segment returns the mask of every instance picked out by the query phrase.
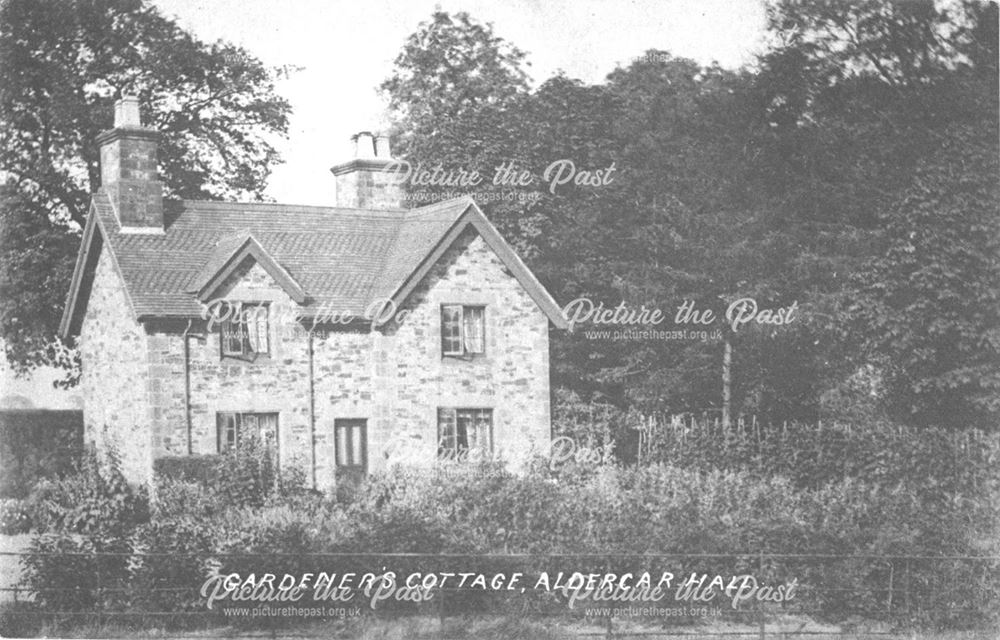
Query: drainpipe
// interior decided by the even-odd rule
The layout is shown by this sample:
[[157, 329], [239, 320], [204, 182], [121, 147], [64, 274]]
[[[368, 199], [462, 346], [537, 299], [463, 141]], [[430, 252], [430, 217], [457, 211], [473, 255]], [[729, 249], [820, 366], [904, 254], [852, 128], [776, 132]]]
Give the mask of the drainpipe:
[[308, 332], [308, 362], [309, 370], [308, 374], [309, 390], [309, 412], [310, 434], [310, 466], [311, 486], [314, 490], [317, 488], [316, 467], [316, 441], [315, 418], [315, 396], [314, 373], [314, 354], [313, 331], [311, 327]]
[[194, 321], [189, 318], [187, 326], [182, 335], [184, 351], [184, 395], [185, 417], [187, 432], [187, 455], [193, 455], [192, 424], [190, 406], [191, 387], [190, 382], [190, 363], [189, 332]]

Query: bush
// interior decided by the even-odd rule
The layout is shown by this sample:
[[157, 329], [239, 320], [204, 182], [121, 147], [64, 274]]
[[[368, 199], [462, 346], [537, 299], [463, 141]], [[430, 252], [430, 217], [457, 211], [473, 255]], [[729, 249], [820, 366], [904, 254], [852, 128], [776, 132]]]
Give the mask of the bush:
[[123, 587], [127, 582], [127, 563], [125, 555], [129, 550], [128, 536], [149, 518], [148, 500], [144, 490], [129, 485], [121, 472], [116, 455], [112, 452], [104, 462], [90, 452], [81, 460], [77, 472], [60, 480], [42, 482], [33, 492], [30, 498], [39, 534], [32, 541], [24, 561], [23, 583], [36, 593], [36, 603], [48, 611], [92, 611], [111, 606], [120, 601]]
[[[154, 464], [158, 500], [163, 499], [182, 508], [178, 501], [186, 497], [196, 498], [198, 509], [226, 506], [239, 507], [261, 507], [270, 500], [281, 498], [305, 491], [305, 474], [296, 464], [289, 464], [288, 468], [279, 469], [274, 452], [257, 439], [252, 437], [242, 440], [236, 450], [223, 455], [176, 456], [157, 459]], [[202, 487], [202, 492], [195, 492], [194, 485]], [[161, 497], [161, 490], [168, 492]], [[182, 495], [172, 496], [179, 491]]]
[[0, 497], [25, 498], [40, 479], [56, 479], [72, 472], [83, 451], [83, 417], [81, 411], [19, 410], [0, 410]]
[[857, 425], [833, 423], [736, 424], [727, 429], [715, 421], [689, 419], [676, 424], [662, 420], [650, 430], [643, 457], [646, 462], [666, 462], [692, 469], [744, 470], [763, 476], [782, 476], [790, 478], [797, 487], [816, 489], [851, 477], [887, 487], [920, 485], [980, 495], [998, 480], [1000, 454], [1000, 434], [971, 430], [960, 432], [931, 428], [915, 429], [888, 422], [876, 422]]
[[122, 592], [127, 582], [127, 543], [123, 538], [102, 532], [85, 535], [60, 531], [40, 534], [33, 538], [23, 562], [22, 584], [35, 593], [35, 604], [42, 610], [55, 615], [70, 612], [96, 613], [100, 610], [121, 608]]
[[5, 535], [15, 535], [27, 533], [32, 529], [32, 521], [29, 507], [26, 501], [15, 499], [0, 500], [0, 534]]
[[170, 519], [156, 520], [139, 527], [129, 539], [132, 556], [128, 560], [127, 588], [129, 609], [139, 611], [203, 611], [205, 607], [199, 589], [217, 563], [215, 556], [221, 541], [210, 518], [175, 517]]
[[154, 519], [160, 520], [183, 517], [202, 518], [208, 518], [226, 508], [217, 493], [200, 483], [161, 477], [156, 477], [154, 490], [155, 498], [152, 507]]
[[148, 497], [144, 488], [131, 486], [122, 474], [117, 456], [113, 451], [102, 462], [94, 452], [89, 452], [80, 460], [75, 473], [59, 480], [46, 480], [38, 484], [28, 499], [35, 525], [41, 531], [89, 535], [99, 533], [104, 535], [121, 537], [128, 534], [135, 526], [149, 519]]
[[154, 475], [158, 478], [198, 483], [211, 487], [215, 482], [221, 455], [183, 455], [161, 457], [154, 460]]
[[[949, 623], [958, 606], [966, 621], [987, 620], [1000, 585], [997, 575], [980, 564], [955, 561], [898, 563], [891, 557], [996, 555], [997, 506], [981, 493], [931, 490], [927, 484], [886, 487], [850, 478], [810, 489], [784, 477], [764, 477], [746, 470], [695, 470], [663, 464], [633, 467], [569, 465], [554, 472], [541, 464], [518, 476], [490, 463], [416, 470], [396, 468], [367, 480], [347, 504], [302, 490], [269, 474], [257, 457], [219, 457], [219, 468], [236, 472], [212, 488], [193, 481], [159, 477], [152, 522], [132, 518], [137, 508], [107, 511], [127, 524], [94, 528], [56, 509], [50, 535], [38, 538], [31, 568], [32, 583], [47, 606], [127, 606], [138, 610], [197, 611], [198, 591], [209, 571], [249, 573], [380, 572], [384, 566], [402, 575], [413, 571], [505, 573], [644, 572], [751, 574], [771, 584], [797, 578], [803, 593], [787, 610], [794, 613], [797, 605], [840, 620], [849, 615]], [[443, 611], [565, 610], [554, 593], [505, 594], [465, 591], [441, 595]], [[71, 499], [85, 505], [98, 488], [119, 486], [92, 476], [76, 480], [52, 501], [67, 509]], [[94, 589], [92, 573], [100, 569], [103, 584], [120, 586], [120, 601]], [[74, 550], [82, 554], [57, 562], [40, 551]], [[123, 550], [128, 561], [100, 557], [97, 550]], [[891, 616], [887, 589], [891, 573], [897, 593]], [[900, 608], [900, 590], [905, 583], [911, 607]], [[399, 611], [420, 606], [393, 602], [384, 606]], [[58, 590], [68, 585], [78, 589], [62, 596]], [[108, 498], [119, 505], [130, 501], [120, 496]], [[55, 484], [40, 493], [52, 497]], [[429, 557], [387, 555], [433, 554]]]

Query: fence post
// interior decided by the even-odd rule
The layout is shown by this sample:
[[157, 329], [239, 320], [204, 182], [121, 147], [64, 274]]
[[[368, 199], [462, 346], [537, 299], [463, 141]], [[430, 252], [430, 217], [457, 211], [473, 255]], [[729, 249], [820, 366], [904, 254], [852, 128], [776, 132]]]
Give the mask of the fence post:
[[[765, 622], [764, 605], [762, 601], [758, 600], [759, 630], [759, 640], [765, 640], [765, 629], [766, 625]], [[758, 580], [764, 580], [764, 554], [762, 550], [759, 553]]]
[[891, 617], [892, 611], [893, 592], [894, 578], [894, 564], [891, 560], [889, 564], [890, 568], [888, 594], [887, 605], [888, 613]]
[[[606, 625], [606, 639], [611, 640], [613, 637], [613, 609], [609, 609]], [[606, 576], [610, 571], [610, 561], [606, 560], [603, 566], [603, 571]]]
[[905, 582], [904, 597], [907, 614], [909, 614], [911, 610], [910, 595], [910, 585], [911, 563], [910, 558], [907, 557], [905, 573]]
[[446, 603], [445, 605], [446, 590], [442, 586], [439, 590], [439, 594], [440, 598], [438, 604], [439, 627], [442, 633], [444, 633], [446, 622]]
[[96, 581], [96, 598], [97, 620], [97, 625], [98, 629], [101, 629], [103, 622], [103, 593], [101, 577], [101, 564], [100, 555], [95, 555]]

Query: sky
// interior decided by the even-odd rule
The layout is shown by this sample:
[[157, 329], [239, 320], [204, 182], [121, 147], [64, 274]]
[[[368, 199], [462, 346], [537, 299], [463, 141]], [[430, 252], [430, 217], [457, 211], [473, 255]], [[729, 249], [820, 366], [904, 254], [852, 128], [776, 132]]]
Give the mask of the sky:
[[385, 128], [385, 105], [376, 87], [391, 74], [393, 62], [408, 36], [438, 8], [453, 13], [466, 10], [477, 21], [492, 23], [495, 33], [528, 54], [529, 72], [536, 86], [560, 70], [587, 83], [600, 83], [618, 64], [623, 66], [650, 49], [659, 49], [706, 64], [716, 61], [731, 68], [752, 62], [763, 43], [764, 0], [557, 0], [466, 0], [458, 3], [439, 0], [152, 0], [165, 13], [204, 40], [224, 39], [241, 45], [269, 65], [291, 65], [301, 69], [277, 87], [293, 107], [289, 138], [278, 145], [286, 163], [276, 168], [266, 193], [280, 203], [330, 205], [334, 193], [329, 167], [350, 157], [349, 137], [358, 131]]
[[[478, 21], [492, 23], [496, 34], [527, 53], [528, 72], [536, 86], [559, 71], [588, 83], [600, 83], [617, 65], [625, 66], [649, 49], [664, 50], [708, 65], [714, 61], [730, 69], [752, 62], [763, 44], [764, 0], [508, 0], [468, 0], [460, 2], [436, 0], [152, 0], [161, 10], [204, 41], [225, 40], [241, 45], [269, 65], [289, 65], [300, 69], [277, 87], [293, 107], [289, 137], [278, 144], [285, 162], [275, 169], [266, 192], [277, 203], [329, 205], [333, 200], [333, 180], [328, 168], [349, 158], [351, 134], [385, 127], [385, 104], [376, 87], [391, 74], [393, 62], [408, 36], [438, 8], [453, 13], [465, 11]], [[38, 408], [69, 408], [79, 405], [78, 392], [52, 389], [52, 381], [63, 374], [45, 368], [29, 379], [15, 379], [4, 363], [0, 365], [0, 397], [28, 401]]]

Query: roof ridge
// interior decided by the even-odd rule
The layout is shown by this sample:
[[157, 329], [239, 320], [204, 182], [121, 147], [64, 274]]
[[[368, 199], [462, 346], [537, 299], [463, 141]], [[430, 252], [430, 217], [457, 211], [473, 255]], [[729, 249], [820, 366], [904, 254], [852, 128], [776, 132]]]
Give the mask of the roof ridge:
[[367, 213], [378, 214], [390, 214], [396, 216], [406, 213], [406, 209], [341, 207], [336, 206], [270, 202], [253, 202], [200, 200], [188, 199], [166, 200], [172, 206], [181, 205], [185, 207], [220, 208], [287, 209], [313, 210], [317, 212], [331, 211], [357, 213], [363, 215]]
[[448, 208], [464, 202], [466, 205], [474, 203], [474, 199], [470, 196], [461, 196], [449, 199], [419, 207], [412, 209], [406, 210], [406, 218], [412, 218], [419, 217], [431, 213], [439, 212]]
[[[398, 304], [402, 303], [395, 293], [410, 279], [426, 260], [434, 261], [444, 239], [449, 238], [464, 215], [482, 215], [473, 197], [462, 196], [407, 210], [369, 210], [260, 202], [245, 203], [189, 200], [167, 200], [171, 212], [163, 237], [122, 236], [105, 192], [95, 194], [91, 204], [91, 234], [102, 236], [126, 289], [132, 315], [137, 318], [197, 316], [200, 311], [198, 300], [189, 290], [207, 272], [225, 266], [240, 246], [271, 267], [271, 277], [283, 283], [309, 309], [332, 304], [359, 317], [377, 296], [390, 296]], [[94, 274], [76, 269], [62, 329], [75, 332], [86, 279]], [[507, 260], [531, 291], [540, 290], [540, 285], [516, 256]], [[542, 307], [556, 317], [550, 295], [535, 293]], [[499, 239], [500, 253], [511, 252]]]

